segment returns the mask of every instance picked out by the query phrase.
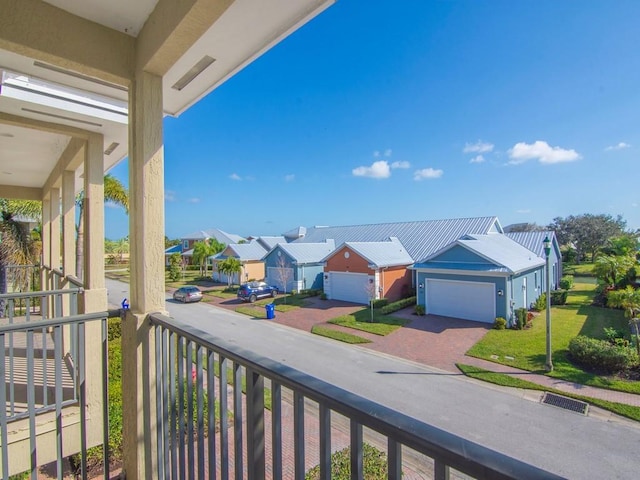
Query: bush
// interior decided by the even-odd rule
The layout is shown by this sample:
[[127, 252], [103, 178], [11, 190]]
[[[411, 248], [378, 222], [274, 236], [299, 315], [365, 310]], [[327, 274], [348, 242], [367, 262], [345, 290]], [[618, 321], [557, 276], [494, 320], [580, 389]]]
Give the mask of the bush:
[[323, 300], [327, 300], [327, 294], [323, 292], [323, 293], [320, 294], [320, 299]]
[[[387, 461], [385, 453], [364, 442], [362, 446], [363, 462], [363, 477], [368, 480], [387, 480]], [[348, 480], [351, 478], [350, 467], [350, 449], [348, 447], [331, 455], [331, 479], [336, 480]], [[305, 474], [305, 480], [316, 480], [320, 479], [320, 470], [319, 466], [315, 466]]]
[[551, 292], [551, 304], [554, 305], [565, 305], [567, 301], [568, 295], [568, 290], [555, 290]]
[[497, 317], [494, 322], [493, 328], [497, 330], [502, 330], [506, 328], [506, 326], [507, 322], [505, 318], [501, 317]]
[[374, 309], [378, 309], [386, 306], [389, 304], [388, 300], [385, 298], [380, 298], [382, 299], [377, 299], [373, 301], [373, 307]]
[[414, 309], [415, 314], [419, 315], [421, 316], [425, 314], [425, 309], [424, 305], [416, 305]]
[[559, 283], [560, 288], [564, 290], [569, 290], [573, 287], [574, 283], [574, 277], [571, 275], [566, 275], [561, 278], [561, 279]]
[[527, 324], [527, 316], [528, 312], [526, 308], [519, 308], [515, 310], [516, 321], [514, 327], [515, 329], [522, 330]]
[[387, 315], [405, 308], [412, 305], [416, 304], [416, 296], [399, 300], [395, 302], [390, 303], [380, 308], [380, 313], [383, 315]]
[[577, 336], [572, 339], [569, 344], [569, 350], [570, 358], [575, 362], [585, 367], [596, 371], [608, 373], [615, 373], [620, 371], [638, 366], [639, 362], [637, 352], [630, 348], [611, 344], [609, 341], [596, 339], [584, 336]]
[[535, 301], [533, 305], [533, 310], [538, 312], [542, 311], [546, 309], [546, 293], [543, 292]]
[[108, 341], [111, 342], [121, 338], [121, 327], [122, 323], [121, 318], [118, 317], [108, 318]]

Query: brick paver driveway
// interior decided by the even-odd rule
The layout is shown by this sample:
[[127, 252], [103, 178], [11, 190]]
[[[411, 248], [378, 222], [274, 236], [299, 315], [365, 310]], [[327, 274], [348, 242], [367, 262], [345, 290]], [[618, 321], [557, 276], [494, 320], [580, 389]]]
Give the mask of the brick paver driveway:
[[[375, 335], [350, 329], [345, 329], [351, 333], [370, 339], [371, 343], [360, 345], [366, 348], [449, 371], [459, 373], [455, 363], [464, 363], [465, 352], [485, 335], [491, 325], [482, 323], [429, 315], [419, 316], [413, 314], [413, 307], [392, 314], [409, 320], [405, 326], [386, 336]], [[342, 327], [325, 324], [330, 319], [360, 310], [362, 306], [346, 302], [330, 300], [321, 300], [317, 297], [308, 298], [308, 303], [305, 307], [297, 308], [285, 313], [277, 311], [274, 322], [309, 332], [314, 325], [326, 325], [332, 328], [343, 329]], [[212, 303], [225, 308], [234, 309], [244, 303], [235, 299], [215, 299]]]

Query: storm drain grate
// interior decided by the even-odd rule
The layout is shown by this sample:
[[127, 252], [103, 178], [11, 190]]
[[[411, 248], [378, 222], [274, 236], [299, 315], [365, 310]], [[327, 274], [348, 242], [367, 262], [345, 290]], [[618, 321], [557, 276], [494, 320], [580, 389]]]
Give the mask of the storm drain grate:
[[554, 406], [568, 410], [585, 415], [587, 414], [588, 408], [588, 404], [584, 402], [552, 393], [545, 392], [542, 399], [542, 403]]

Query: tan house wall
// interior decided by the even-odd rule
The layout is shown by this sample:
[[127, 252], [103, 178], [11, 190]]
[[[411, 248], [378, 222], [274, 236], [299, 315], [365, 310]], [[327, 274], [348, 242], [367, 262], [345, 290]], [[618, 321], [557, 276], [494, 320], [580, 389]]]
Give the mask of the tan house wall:
[[[340, 249], [329, 258], [324, 268], [324, 272], [334, 271], [341, 272], [364, 273], [371, 275], [375, 273], [371, 268], [370, 270], [368, 261], [360, 256], [348, 247], [344, 247]], [[349, 252], [349, 258], [345, 258], [345, 253]]]
[[243, 269], [242, 274], [241, 283], [247, 280], [263, 280], [265, 277], [265, 263], [262, 261], [256, 261], [254, 262], [248, 262], [243, 264]]

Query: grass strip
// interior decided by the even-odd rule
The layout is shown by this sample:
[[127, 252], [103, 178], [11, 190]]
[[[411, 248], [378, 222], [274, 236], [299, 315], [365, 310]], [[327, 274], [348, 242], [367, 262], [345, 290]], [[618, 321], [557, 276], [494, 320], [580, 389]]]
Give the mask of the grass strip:
[[636, 421], [640, 421], [640, 407], [569, 393], [559, 390], [550, 388], [505, 374], [488, 371], [478, 367], [462, 364], [455, 364], [466, 376], [484, 381], [490, 383], [502, 386], [532, 390], [545, 391], [568, 397], [585, 402], [603, 409]]
[[240, 306], [235, 309], [235, 312], [250, 316], [256, 318], [262, 319], [266, 319], [266, 309], [262, 308], [258, 308], [251, 306]]
[[351, 334], [343, 332], [333, 329], [316, 325], [312, 327], [311, 332], [318, 335], [329, 338], [344, 342], [350, 344], [356, 344], [371, 343], [370, 340]]
[[370, 310], [364, 309], [352, 314], [340, 316], [330, 320], [328, 323], [334, 324], [382, 336], [386, 336], [406, 324], [406, 320], [392, 316], [380, 315], [374, 314], [373, 322], [371, 323]]

